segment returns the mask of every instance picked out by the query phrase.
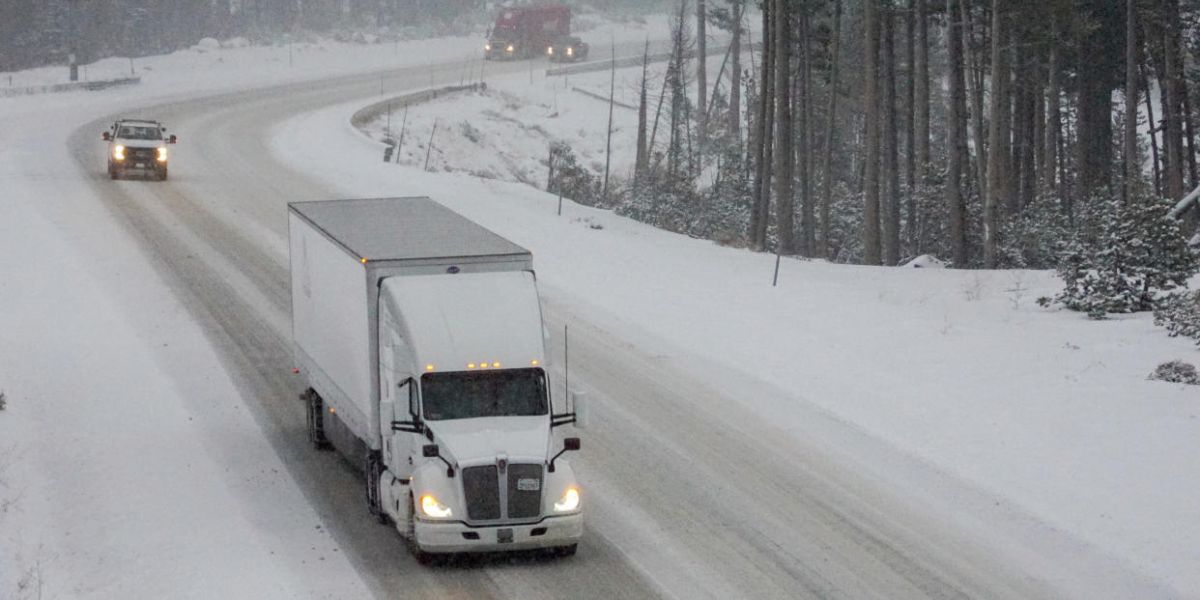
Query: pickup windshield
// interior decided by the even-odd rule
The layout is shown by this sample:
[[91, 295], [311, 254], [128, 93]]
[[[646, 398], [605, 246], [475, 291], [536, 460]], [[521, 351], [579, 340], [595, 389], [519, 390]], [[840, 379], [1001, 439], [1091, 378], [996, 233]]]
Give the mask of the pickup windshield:
[[445, 420], [505, 416], [533, 416], [546, 414], [548, 410], [545, 374], [540, 368], [474, 371], [424, 374], [421, 378], [424, 417], [428, 420]]
[[117, 137], [121, 139], [138, 140], [161, 140], [162, 136], [161, 129], [156, 126], [146, 126], [122, 125], [119, 128]]

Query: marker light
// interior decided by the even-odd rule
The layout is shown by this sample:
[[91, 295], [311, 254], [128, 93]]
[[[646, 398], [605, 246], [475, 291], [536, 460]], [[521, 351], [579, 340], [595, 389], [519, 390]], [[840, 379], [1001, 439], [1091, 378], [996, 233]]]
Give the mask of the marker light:
[[484, 361], [480, 363], [480, 367], [481, 369], [485, 369], [488, 368], [489, 364], [488, 362]]
[[363, 257], [359, 259], [362, 264], [366, 264], [368, 261], [368, 259], [366, 257]]
[[499, 362], [493, 362], [492, 364], [492, 368], [498, 368], [501, 366]]
[[165, 147], [157, 148], [157, 162], [166, 162], [168, 158], [167, 155], [167, 150]]
[[470, 369], [474, 369], [475, 367], [475, 363], [468, 363], [467, 368]]
[[531, 366], [538, 366], [540, 363], [540, 361], [536, 359], [532, 359], [534, 360], [531, 360]]
[[420, 500], [422, 512], [427, 516], [440, 519], [452, 516], [451, 509], [443, 505], [432, 495], [427, 494], [422, 496]]
[[329, 411], [332, 414], [336, 414], [337, 411], [336, 408], [330, 406]]
[[119, 160], [125, 160], [125, 147], [121, 145], [118, 145], [113, 147], [113, 155], [114, 159]]
[[579, 490], [575, 487], [569, 487], [564, 493], [561, 499], [553, 505], [556, 512], [570, 512], [578, 509], [580, 502], [580, 497]]
[[435, 366], [432, 364], [427, 364], [425, 367], [426, 371], [434, 371]]

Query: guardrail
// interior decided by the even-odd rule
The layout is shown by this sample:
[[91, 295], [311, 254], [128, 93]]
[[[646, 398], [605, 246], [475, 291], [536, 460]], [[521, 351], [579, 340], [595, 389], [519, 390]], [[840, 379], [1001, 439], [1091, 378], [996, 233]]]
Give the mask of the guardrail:
[[90, 91], [97, 91], [117, 86], [138, 84], [142, 80], [139, 76], [113, 79], [55, 84], [37, 86], [15, 87], [0, 87], [0, 97], [12, 97], [83, 90]]
[[[561, 76], [574, 74], [607, 70], [613, 67], [613, 59], [592, 61], [548, 69], [544, 72], [546, 76]], [[671, 57], [672, 52], [656, 52], [647, 57], [639, 56], [632, 56], [615, 59], [616, 68], [639, 66], [645, 58], [650, 63], [668, 61]], [[709, 56], [724, 54], [730, 46], [710, 46], [705, 54]], [[743, 49], [758, 49], [761, 44], [743, 44]], [[694, 58], [697, 53], [694, 49], [685, 53], [686, 58]]]
[[448, 86], [423, 90], [394, 97], [371, 104], [355, 112], [352, 116], [350, 122], [356, 128], [362, 130], [367, 123], [385, 113], [391, 108], [396, 108], [428, 101], [450, 93], [480, 89], [486, 89], [486, 84], [474, 83], [463, 85]]

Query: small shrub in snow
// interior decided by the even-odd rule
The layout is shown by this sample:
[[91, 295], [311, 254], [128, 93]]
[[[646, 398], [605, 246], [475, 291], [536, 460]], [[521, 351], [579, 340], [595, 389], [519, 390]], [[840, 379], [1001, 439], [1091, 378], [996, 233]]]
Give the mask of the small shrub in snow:
[[1200, 385], [1200, 375], [1194, 365], [1177, 360], [1160, 364], [1148, 378], [1151, 380], [1159, 380], [1174, 383], [1180, 383], [1192, 385]]
[[3, 391], [0, 391], [0, 411], [1, 411], [5, 410], [7, 401], [5, 395]]
[[1197, 345], [1200, 345], [1200, 290], [1186, 293], [1176, 294], [1163, 301], [1161, 306], [1154, 312], [1154, 321], [1156, 325], [1165, 327], [1171, 337], [1182, 336], [1195, 340]]
[[1126, 313], [1154, 310], [1169, 291], [1186, 286], [1189, 278], [1196, 273], [1196, 261], [1189, 251], [1178, 221], [1168, 216], [1170, 204], [1160, 201], [1137, 200], [1123, 205], [1117, 197], [1093, 201], [1090, 214], [1084, 216], [1086, 223], [1071, 241], [1066, 244], [1057, 270], [1066, 287], [1055, 299], [1069, 309], [1085, 312], [1093, 319], [1103, 319], [1109, 313]]
[[483, 137], [483, 133], [477, 128], [467, 121], [463, 121], [460, 126], [461, 133], [463, 137], [476, 144], [480, 143]]
[[576, 155], [568, 144], [561, 142], [553, 142], [550, 147], [550, 174], [547, 191], [551, 193], [558, 193], [580, 204], [591, 206], [595, 206], [602, 202], [600, 179], [579, 163]]

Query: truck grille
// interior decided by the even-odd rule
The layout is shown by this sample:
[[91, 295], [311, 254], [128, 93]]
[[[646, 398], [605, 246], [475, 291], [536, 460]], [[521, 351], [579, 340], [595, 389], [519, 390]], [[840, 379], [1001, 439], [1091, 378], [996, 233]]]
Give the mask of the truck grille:
[[541, 514], [542, 466], [534, 464], [511, 464], [508, 469], [508, 518], [519, 519], [535, 518]]
[[130, 148], [126, 151], [129, 159], [141, 162], [149, 162], [155, 160], [157, 154], [157, 150], [153, 148]]
[[497, 468], [494, 464], [489, 466], [467, 467], [462, 470], [464, 492], [466, 499], [468, 518], [473, 521], [495, 520], [501, 517]]
[[[524, 520], [535, 519], [541, 515], [543, 476], [543, 466], [539, 464], [509, 464], [503, 476], [495, 465], [462, 468], [462, 480], [466, 502], [468, 521]], [[502, 476], [508, 480], [502, 482]]]

